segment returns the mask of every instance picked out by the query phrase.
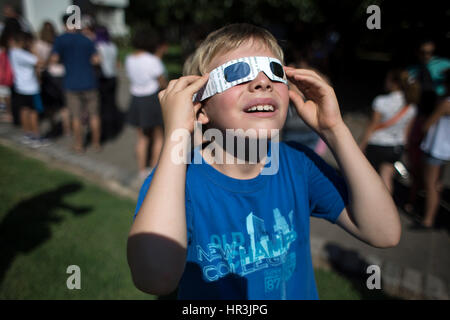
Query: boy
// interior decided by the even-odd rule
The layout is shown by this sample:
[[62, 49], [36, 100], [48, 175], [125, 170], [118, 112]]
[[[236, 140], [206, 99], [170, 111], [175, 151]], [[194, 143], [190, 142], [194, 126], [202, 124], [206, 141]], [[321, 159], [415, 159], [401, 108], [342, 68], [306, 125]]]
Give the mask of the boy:
[[[393, 201], [380, 178], [362, 154], [340, 115], [339, 108], [333, 89], [312, 71], [282, 67], [283, 54], [274, 37], [265, 30], [248, 24], [234, 24], [211, 33], [197, 50], [192, 60], [192, 69], [203, 76], [187, 76], [170, 82], [167, 88], [159, 93], [165, 127], [165, 139], [158, 165], [143, 184], [128, 241], [128, 260], [134, 283], [140, 290], [158, 295], [171, 293], [179, 284], [179, 299], [318, 299], [314, 278], [309, 239], [309, 215], [323, 218], [337, 224], [362, 241], [377, 247], [393, 247], [399, 242], [401, 227], [397, 211]], [[347, 180], [349, 195], [347, 200], [345, 184], [328, 165], [308, 149], [300, 145], [279, 143], [279, 155], [268, 152], [253, 165], [249, 160], [242, 164], [225, 164], [214, 162], [211, 154], [200, 148], [194, 151], [194, 155], [201, 156], [207, 163], [188, 165], [172, 160], [180, 145], [170, 137], [184, 131], [186, 136], [193, 132], [195, 121], [221, 132], [231, 129], [269, 131], [281, 129], [285, 121], [289, 100], [293, 101], [299, 114], [307, 124], [319, 134], [333, 151]], [[259, 174], [266, 168], [268, 156], [279, 161], [279, 169], [273, 174]], [[263, 71], [253, 61], [271, 61]], [[225, 143], [222, 153], [235, 155], [234, 150]], [[221, 142], [214, 139], [215, 150], [220, 152]], [[230, 83], [217, 80], [217, 75], [230, 79]], [[291, 88], [287, 86], [286, 76], [291, 82]], [[308, 100], [304, 101], [299, 92], [305, 95]], [[263, 145], [263, 136], [257, 135]], [[212, 95], [203, 100], [205, 93]], [[269, 135], [275, 141], [277, 135]], [[199, 90], [206, 84], [206, 90]]]

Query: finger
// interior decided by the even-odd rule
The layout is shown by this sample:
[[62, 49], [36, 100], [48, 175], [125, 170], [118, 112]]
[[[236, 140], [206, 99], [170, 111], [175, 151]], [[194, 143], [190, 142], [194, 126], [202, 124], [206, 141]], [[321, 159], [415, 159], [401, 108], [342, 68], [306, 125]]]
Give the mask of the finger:
[[296, 84], [297, 83], [290, 81], [292, 80], [288, 80], [289, 85], [289, 89], [295, 91], [302, 96], [304, 96], [304, 95], [300, 90]]
[[179, 79], [175, 79], [170, 81], [169, 81], [168, 85], [166, 89], [166, 92], [168, 92], [172, 91], [175, 85]]
[[167, 90], [161, 90], [158, 94], [158, 99], [161, 101], [165, 95], [166, 91]]
[[193, 82], [189, 84], [189, 85], [186, 89], [189, 94], [192, 95], [200, 90], [207, 82], [209, 78], [209, 73], [207, 73]]
[[320, 80], [313, 76], [307, 75], [295, 75], [294, 78], [296, 84], [299, 88], [301, 91], [305, 90], [307, 94], [313, 91], [317, 93], [324, 94], [325, 94], [329, 86], [326, 82]]
[[202, 105], [199, 101], [198, 103], [195, 103], [194, 106], [194, 114], [197, 115], [198, 111], [201, 109]]
[[291, 68], [286, 70], [286, 75], [291, 78], [295, 76], [296, 75], [309, 75], [314, 77], [320, 80], [324, 81], [324, 79], [316, 72], [312, 70], [308, 69], [295, 69]]
[[184, 89], [192, 83], [194, 82], [201, 77], [197, 75], [191, 75], [189, 76], [181, 77], [175, 85], [173, 89], [175, 91], [173, 92], [178, 92]]
[[292, 101], [296, 107], [297, 109], [303, 107], [304, 103], [304, 100], [302, 96], [295, 91], [293, 90], [289, 90], [289, 97]]

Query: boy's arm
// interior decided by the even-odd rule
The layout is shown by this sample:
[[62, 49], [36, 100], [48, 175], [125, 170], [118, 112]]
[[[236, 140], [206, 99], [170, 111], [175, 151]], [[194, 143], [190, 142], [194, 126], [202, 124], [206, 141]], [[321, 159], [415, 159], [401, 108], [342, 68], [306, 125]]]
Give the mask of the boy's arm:
[[367, 243], [373, 246], [383, 248], [395, 246], [398, 244], [401, 234], [401, 226], [397, 209], [389, 192], [377, 173], [370, 164], [363, 154], [353, 138], [351, 132], [345, 124], [343, 124], [326, 133], [325, 138], [337, 161], [346, 179], [349, 189], [349, 203], [348, 207], [344, 209], [337, 220], [337, 224], [354, 236]]
[[180, 142], [171, 140], [172, 133], [187, 135], [183, 141], [190, 141], [189, 137], [194, 127], [195, 113], [200, 108], [199, 104], [194, 106], [192, 102], [192, 96], [206, 83], [207, 77], [191, 76], [172, 81], [167, 88], [159, 93], [165, 128], [165, 140], [155, 172], [148, 191], [131, 228], [128, 239], [127, 252], [128, 261], [135, 285], [141, 290], [149, 293], [161, 295], [170, 293], [176, 288], [184, 270], [187, 244], [187, 234], [185, 205], [186, 162], [178, 164], [173, 153], [180, 150]]
[[128, 260], [134, 283], [140, 290], [154, 294], [167, 294], [175, 289], [183, 271], [187, 245], [187, 237], [185, 213], [185, 192], [186, 164], [175, 164], [171, 159], [172, 150], [176, 143], [167, 139], [164, 144], [157, 167], [146, 195], [133, 224], [129, 234], [127, 252]]
[[289, 94], [296, 107], [300, 117], [324, 139], [332, 151], [346, 179], [349, 191], [349, 205], [342, 212], [337, 221], [340, 226], [354, 236], [375, 247], [391, 247], [398, 244], [401, 234], [401, 225], [397, 209], [390, 194], [379, 176], [362, 153], [348, 128], [344, 123], [341, 117], [337, 100], [333, 89], [321, 78], [316, 73], [306, 70], [289, 68], [285, 68], [288, 77], [305, 95], [310, 100], [304, 101], [294, 90], [289, 90]]

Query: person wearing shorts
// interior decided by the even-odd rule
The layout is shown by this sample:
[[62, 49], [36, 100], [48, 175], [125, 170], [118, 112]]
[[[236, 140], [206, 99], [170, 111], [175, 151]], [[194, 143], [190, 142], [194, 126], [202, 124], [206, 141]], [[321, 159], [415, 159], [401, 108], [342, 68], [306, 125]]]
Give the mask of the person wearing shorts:
[[[137, 32], [133, 38], [132, 43], [134, 50], [131, 54], [126, 57], [125, 66], [126, 72], [130, 82], [131, 101], [127, 116], [128, 123], [137, 129], [136, 157], [139, 170], [139, 179], [143, 179], [148, 175], [152, 168], [156, 166], [163, 143], [163, 121], [161, 108], [158, 96], [158, 92], [166, 87], [167, 83], [167, 78], [164, 66], [161, 59], [164, 53], [165, 44], [160, 38], [160, 36], [150, 30]], [[150, 159], [147, 159], [148, 151], [151, 142]]]
[[407, 71], [400, 69], [392, 69], [387, 74], [385, 80], [385, 87], [389, 94], [380, 95], [375, 98], [372, 105], [373, 111], [372, 118], [360, 142], [360, 148], [366, 153], [366, 157], [372, 165], [379, 173], [388, 190], [393, 194], [393, 178], [395, 170], [394, 163], [401, 159], [406, 140], [417, 111], [416, 105], [418, 97], [418, 89], [417, 82], [409, 82], [409, 75]]
[[51, 63], [56, 63], [61, 60], [65, 68], [64, 85], [67, 106], [72, 117], [73, 132], [75, 141], [74, 146], [74, 150], [79, 153], [84, 152], [84, 147], [82, 129], [83, 120], [85, 116], [89, 116], [89, 123], [92, 136], [92, 145], [95, 151], [100, 151], [101, 125], [99, 110], [99, 106], [96, 77], [94, 68], [100, 61], [93, 42], [78, 30], [69, 28], [67, 22], [71, 15], [65, 15], [63, 18], [63, 23], [65, 27], [65, 33], [56, 38], [54, 43], [50, 60]]
[[450, 128], [450, 68], [445, 73], [445, 85], [447, 94], [444, 97], [438, 104], [435, 111], [431, 115], [424, 125], [425, 136], [420, 146], [425, 155], [424, 174], [424, 182], [426, 197], [424, 215], [423, 219], [420, 224], [420, 227], [427, 228], [433, 228], [439, 208], [442, 189], [443, 185], [442, 182], [443, 170], [450, 160], [450, 140], [449, 136]]
[[23, 33], [19, 33], [14, 35], [10, 42], [10, 46], [9, 55], [12, 68], [14, 72], [14, 103], [19, 108], [20, 120], [24, 135], [21, 141], [26, 144], [28, 144], [35, 148], [47, 145], [50, 143], [41, 136], [39, 125], [39, 113], [43, 113], [43, 107], [40, 96], [40, 89], [36, 73], [37, 67], [40, 63], [37, 56], [29, 51], [33, 38], [27, 34]]

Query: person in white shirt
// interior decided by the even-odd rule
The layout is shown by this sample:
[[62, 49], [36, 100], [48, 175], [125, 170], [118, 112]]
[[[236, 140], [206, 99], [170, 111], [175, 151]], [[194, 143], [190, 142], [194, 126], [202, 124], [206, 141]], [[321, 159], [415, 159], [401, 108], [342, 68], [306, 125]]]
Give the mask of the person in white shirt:
[[417, 112], [416, 104], [419, 97], [419, 88], [418, 83], [411, 78], [406, 70], [394, 69], [388, 72], [385, 82], [385, 87], [388, 92], [387, 94], [377, 96], [374, 100], [372, 106], [373, 111], [371, 120], [364, 133], [360, 142], [360, 148], [365, 152], [368, 159], [372, 165], [379, 173], [383, 181], [392, 195], [393, 189], [394, 163], [400, 160], [404, 149], [412, 122]]
[[40, 89], [36, 73], [41, 63], [36, 55], [24, 49], [31, 47], [31, 40], [28, 35], [24, 33], [19, 33], [14, 35], [10, 42], [10, 48], [9, 52], [10, 60], [14, 75], [14, 89], [15, 93], [14, 97], [16, 105], [20, 108], [20, 122], [25, 135], [22, 140], [24, 143], [29, 144], [34, 147], [39, 147], [49, 143], [44, 139], [40, 136], [39, 124], [39, 113], [43, 112], [43, 106], [39, 95]]
[[[133, 126], [137, 128], [137, 136], [136, 153], [139, 172], [139, 177], [142, 179], [146, 177], [151, 169], [155, 167], [162, 147], [163, 139], [163, 124], [161, 108], [158, 97], [158, 92], [167, 86], [167, 81], [165, 73], [165, 69], [160, 57], [149, 52], [159, 51], [158, 48], [164, 43], [160, 40], [160, 36], [154, 32], [147, 30], [138, 30], [134, 36], [132, 42], [134, 50], [131, 54], [126, 57], [125, 66], [127, 75], [130, 81], [130, 85], [131, 101], [128, 113], [128, 122]], [[152, 143], [152, 148], [149, 161], [147, 157], [150, 140]], [[147, 162], [149, 162], [149, 167], [147, 167]]]
[[444, 97], [438, 104], [435, 110], [427, 120], [424, 125], [423, 129], [426, 134], [420, 146], [425, 155], [424, 173], [423, 177], [426, 194], [425, 209], [423, 220], [418, 226], [424, 228], [431, 228], [434, 226], [439, 207], [443, 185], [441, 181], [444, 167], [450, 160], [450, 68], [445, 73], [445, 84], [447, 93]]

